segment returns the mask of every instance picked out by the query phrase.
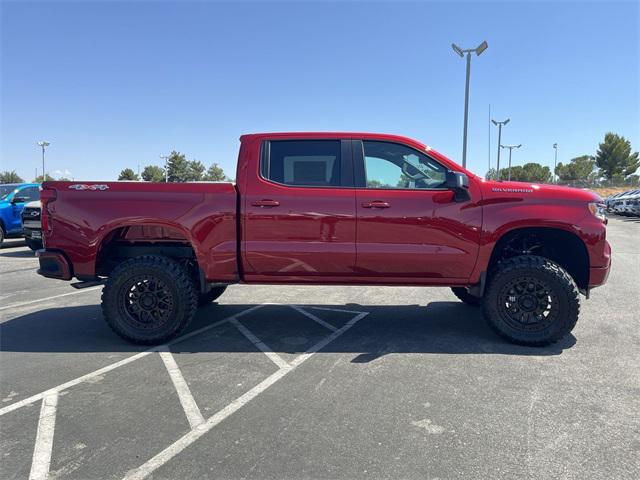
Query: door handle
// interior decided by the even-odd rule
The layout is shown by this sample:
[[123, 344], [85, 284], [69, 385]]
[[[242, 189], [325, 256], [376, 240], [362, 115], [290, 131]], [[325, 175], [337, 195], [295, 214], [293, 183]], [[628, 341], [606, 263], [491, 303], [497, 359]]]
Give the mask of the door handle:
[[363, 209], [364, 208], [390, 208], [390, 204], [388, 202], [382, 201], [370, 201], [372, 202], [367, 202], [362, 204]]
[[263, 200], [256, 201], [252, 203], [253, 206], [260, 207], [278, 207], [280, 204], [280, 202], [275, 200], [265, 199], [261, 199]]

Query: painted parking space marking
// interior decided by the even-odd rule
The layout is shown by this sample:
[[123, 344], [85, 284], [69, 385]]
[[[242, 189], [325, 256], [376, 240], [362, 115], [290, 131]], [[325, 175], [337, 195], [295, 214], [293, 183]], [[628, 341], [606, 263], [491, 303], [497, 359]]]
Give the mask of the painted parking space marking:
[[268, 357], [279, 369], [286, 369], [290, 368], [290, 365], [276, 353], [236, 319], [232, 319], [231, 322], [248, 340]]
[[122, 480], [141, 480], [146, 478], [220, 423], [285, 376], [294, 370], [320, 350], [344, 333], [369, 313], [352, 311], [355, 316], [341, 328], [317, 343], [295, 359], [288, 368], [282, 368], [268, 377], [259, 384], [235, 400], [212, 416], [204, 423], [189, 432], [158, 454], [136, 469], [127, 473]]
[[46, 480], [48, 477], [51, 458], [58, 400], [59, 396], [57, 391], [42, 398], [42, 404], [38, 424], [33, 456], [29, 480]]
[[181, 372], [173, 356], [167, 347], [165, 350], [158, 352], [168, 372], [178, 396], [190, 426], [193, 429], [204, 422], [204, 418], [192, 395], [188, 385]]
[[[168, 447], [136, 469], [127, 473], [125, 478], [130, 479], [145, 478], [157, 469], [250, 401], [311, 357], [317, 352], [344, 333], [370, 312], [326, 308], [322, 310], [349, 313], [354, 316], [339, 329], [329, 324], [323, 325], [333, 332], [287, 363], [237, 319], [258, 309], [273, 304], [262, 304], [245, 309], [240, 312], [179, 337], [163, 345], [154, 347], [49, 389], [0, 409], [0, 416], [42, 400], [42, 404], [32, 462], [30, 478], [35, 480], [48, 478], [53, 444], [58, 397], [61, 392], [155, 353], [159, 354], [171, 379], [190, 427], [190, 431]], [[233, 325], [259, 350], [278, 366], [278, 370], [207, 419], [204, 418], [177, 363], [169, 347], [226, 323]], [[279, 305], [289, 307], [320, 324], [326, 323], [305, 310], [312, 307], [303, 307], [291, 305]]]
[[332, 325], [309, 312], [297, 306], [293, 305], [291, 307], [317, 323], [328, 329], [332, 331], [334, 331], [338, 330], [337, 328]]
[[75, 295], [91, 291], [95, 291], [103, 286], [96, 286], [61, 294], [34, 300], [24, 302], [20, 302], [7, 305], [0, 307], [0, 311], [8, 309], [17, 308], [51, 300], [63, 297]]

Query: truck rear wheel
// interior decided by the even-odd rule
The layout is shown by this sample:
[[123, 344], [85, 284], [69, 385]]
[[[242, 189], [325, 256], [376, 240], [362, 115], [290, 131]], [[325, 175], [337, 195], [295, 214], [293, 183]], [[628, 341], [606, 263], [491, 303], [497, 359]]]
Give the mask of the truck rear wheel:
[[490, 326], [496, 333], [514, 343], [531, 346], [545, 346], [556, 342], [570, 333], [576, 324], [580, 307], [577, 287], [573, 279], [562, 267], [543, 257], [527, 255], [510, 258], [500, 263], [498, 268], [492, 275], [483, 299], [483, 313]]
[[462, 287], [451, 287], [452, 291], [457, 298], [466, 304], [472, 306], [480, 306], [482, 302], [482, 298], [470, 294], [466, 288]]
[[114, 332], [126, 340], [138, 344], [157, 344], [173, 338], [182, 332], [193, 318], [197, 308], [197, 295], [193, 283], [188, 274], [179, 264], [167, 257], [152, 255], [146, 255], [125, 260], [113, 270], [104, 287], [102, 297], [102, 308], [105, 319]]
[[208, 291], [199, 295], [198, 302], [199, 306], [203, 306], [212, 302], [221, 296], [226, 290], [227, 286], [220, 286], [218, 287], [213, 287]]

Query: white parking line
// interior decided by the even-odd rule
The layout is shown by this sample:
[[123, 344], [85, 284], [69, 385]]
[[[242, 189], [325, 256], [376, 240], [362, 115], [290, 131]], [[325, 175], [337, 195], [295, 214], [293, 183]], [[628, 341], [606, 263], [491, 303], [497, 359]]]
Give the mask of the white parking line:
[[336, 331], [338, 329], [337, 328], [321, 319], [309, 312], [295, 305], [291, 305], [292, 308], [314, 321], [326, 328], [332, 331]]
[[296, 368], [329, 343], [344, 333], [358, 321], [366, 316], [369, 312], [351, 312], [359, 314], [342, 327], [312, 347], [293, 361], [290, 368], [278, 370], [249, 391], [242, 395], [211, 417], [204, 423], [189, 432], [174, 443], [136, 469], [129, 472], [125, 475], [124, 480], [142, 480], [166, 463], [220, 423]]
[[305, 306], [305, 308], [308, 308], [316, 310], [327, 311], [335, 312], [348, 313], [362, 313], [360, 312], [351, 310], [332, 308], [328, 307], [312, 306]]
[[178, 395], [180, 402], [187, 417], [191, 430], [204, 422], [204, 418], [192, 395], [188, 385], [181, 372], [173, 356], [167, 347], [165, 351], [160, 351], [159, 354], [164, 363]]
[[290, 365], [250, 331], [235, 318], [229, 321], [257, 348], [261, 351], [275, 364], [281, 369], [289, 369]]
[[239, 313], [228, 317], [196, 330], [173, 340], [164, 345], [157, 346], [136, 354], [87, 374], [19, 401], [4, 407], [0, 409], [0, 416], [40, 400], [47, 395], [62, 391], [95, 377], [103, 374], [137, 360], [157, 351], [161, 350], [167, 346], [177, 343], [218, 326], [232, 319], [247, 313], [261, 307], [263, 305], [258, 305], [242, 311]]
[[16, 303], [0, 307], [0, 311], [12, 308], [16, 308], [25, 306], [50, 300], [59, 298], [97, 290], [103, 286], [97, 286], [95, 287], [91, 287], [70, 292], [39, 299], [23, 302]]
[[[83, 382], [135, 361], [155, 352], [159, 352], [177, 392], [191, 428], [190, 432], [137, 469], [128, 473], [126, 478], [144, 478], [154, 471], [248, 402], [345, 332], [369, 313], [327, 308], [321, 310], [348, 312], [356, 315], [339, 330], [328, 324], [334, 332], [294, 359], [291, 364], [287, 363], [236, 319], [267, 304], [250, 307], [233, 315], [179, 337], [163, 345], [154, 347], [17, 402], [0, 409], [0, 416], [32, 403], [42, 400], [42, 404], [32, 462], [30, 480], [48, 479], [52, 451], [57, 407], [59, 393]], [[260, 350], [264, 353], [278, 366], [279, 370], [208, 419], [204, 419], [176, 362], [169, 349], [170, 345], [180, 342], [218, 326], [226, 322], [231, 323]], [[289, 306], [313, 319], [318, 318], [296, 306]]]
[[36, 438], [29, 478], [29, 480], [46, 480], [48, 477], [52, 451], [58, 399], [58, 392], [47, 395], [43, 398], [37, 430]]

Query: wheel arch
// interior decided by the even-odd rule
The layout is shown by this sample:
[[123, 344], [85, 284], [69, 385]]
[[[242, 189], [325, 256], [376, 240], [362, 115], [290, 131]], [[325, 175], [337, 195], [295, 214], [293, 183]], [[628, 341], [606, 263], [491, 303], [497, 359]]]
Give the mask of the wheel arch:
[[179, 224], [165, 221], [146, 220], [142, 222], [134, 221], [121, 223], [106, 229], [98, 242], [95, 269], [97, 275], [107, 275], [114, 268], [116, 263], [125, 259], [148, 254], [159, 254], [176, 259], [185, 259], [191, 257], [199, 267], [204, 264], [204, 256], [200, 250], [200, 246], [185, 227]]
[[[551, 226], [540, 227], [518, 226], [502, 232], [492, 248], [487, 267], [487, 275], [490, 276], [501, 260], [519, 254], [532, 254], [542, 256], [551, 260], [563, 267], [572, 277], [580, 290], [585, 293], [588, 289], [590, 260], [587, 247], [582, 239], [574, 232], [568, 229]], [[513, 250], [519, 241], [524, 241], [523, 247], [529, 245], [530, 250], [517, 252]]]

